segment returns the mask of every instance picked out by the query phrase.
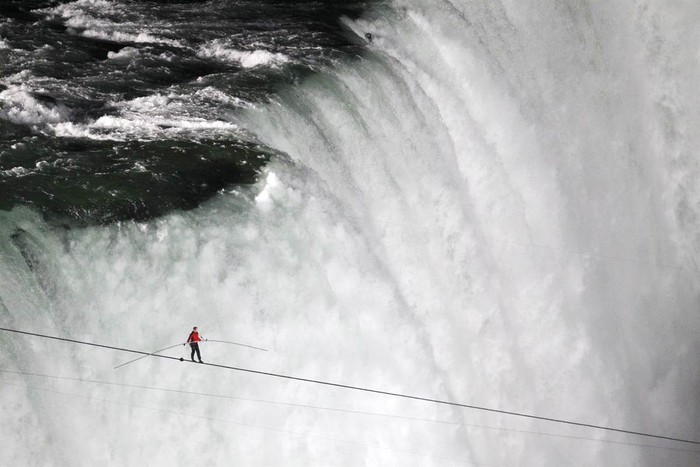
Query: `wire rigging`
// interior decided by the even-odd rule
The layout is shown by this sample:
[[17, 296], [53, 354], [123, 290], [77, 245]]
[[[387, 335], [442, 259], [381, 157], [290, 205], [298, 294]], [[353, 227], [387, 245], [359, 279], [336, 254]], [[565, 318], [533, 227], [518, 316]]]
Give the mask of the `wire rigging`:
[[481, 425], [449, 420], [431, 419], [395, 414], [348, 409], [263, 399], [252, 398], [187, 390], [122, 383], [111, 381], [104, 381], [73, 377], [42, 374], [0, 369], [0, 373], [30, 376], [52, 379], [138, 389], [180, 394], [260, 403], [305, 408], [317, 410], [396, 419], [414, 422], [416, 421], [436, 424], [520, 433], [542, 436], [580, 440], [647, 448], [700, 453], [699, 450], [677, 447], [656, 445], [580, 436], [503, 427], [499, 426]]
[[146, 355], [143, 355], [118, 365], [114, 367], [114, 369], [118, 369], [124, 366], [150, 356], [153, 356], [162, 352], [184, 344], [180, 343], [178, 343], [173, 345], [162, 349], [157, 350]]
[[171, 415], [184, 416], [210, 421], [218, 422], [273, 432], [288, 435], [333, 442], [348, 445], [385, 450], [418, 457], [425, 457], [450, 461], [463, 464], [467, 464], [485, 467], [498, 467], [492, 464], [480, 463], [458, 458], [436, 455], [435, 454], [391, 447], [377, 444], [369, 444], [327, 436], [272, 427], [219, 418], [148, 406], [127, 402], [117, 401], [80, 394], [75, 394], [63, 391], [52, 389], [42, 388], [21, 384], [0, 381], [0, 385], [6, 385], [25, 388], [33, 390], [106, 403], [119, 405], [148, 410]]
[[[114, 367], [115, 370], [129, 364], [150, 356], [153, 356], [160, 353], [178, 346], [187, 344], [187, 342], [183, 343], [178, 343], [152, 352], [123, 363]], [[267, 352], [268, 350], [257, 347], [245, 344], [235, 342], [220, 340], [210, 339], [206, 339], [198, 342], [204, 343], [209, 342], [223, 343], [230, 344]]]
[[[301, 377], [239, 367], [210, 363], [195, 363], [200, 365], [284, 379], [328, 386], [382, 395], [457, 407], [477, 410], [556, 423], [614, 432], [691, 444], [700, 445], [700, 441], [623, 429], [536, 415], [512, 411], [497, 409], [445, 400], [388, 391]], [[66, 338], [0, 327], [1, 331], [10, 332], [83, 345], [93, 346], [113, 350], [180, 361], [177, 357], [153, 354], [146, 352]]]

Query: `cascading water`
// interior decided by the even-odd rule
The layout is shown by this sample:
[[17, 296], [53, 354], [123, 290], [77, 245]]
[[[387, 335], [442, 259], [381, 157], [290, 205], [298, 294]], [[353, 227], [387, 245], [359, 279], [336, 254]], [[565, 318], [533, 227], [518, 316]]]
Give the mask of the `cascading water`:
[[[501, 2], [400, 0], [344, 22], [359, 37], [372, 34], [366, 54], [331, 66], [277, 92], [271, 102], [245, 106], [229, 124], [283, 155], [270, 158], [257, 185], [227, 188], [194, 210], [172, 212], [153, 219], [65, 229], [23, 206], [0, 213], [0, 314], [3, 326], [150, 351], [184, 339], [195, 324], [206, 337], [245, 342], [271, 349], [266, 353], [203, 343], [204, 361], [692, 440], [700, 439], [698, 274], [695, 257], [699, 247], [697, 133], [697, 7], [686, 2]], [[149, 358], [113, 371], [131, 355], [27, 337], [2, 335], [0, 461], [24, 465], [181, 465], [197, 461], [218, 465], [658, 465], [695, 466], [700, 461], [697, 446], [358, 392]]]

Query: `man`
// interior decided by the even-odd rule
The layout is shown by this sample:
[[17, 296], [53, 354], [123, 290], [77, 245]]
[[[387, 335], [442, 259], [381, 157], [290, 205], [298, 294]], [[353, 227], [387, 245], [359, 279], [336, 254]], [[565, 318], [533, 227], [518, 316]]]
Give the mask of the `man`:
[[191, 348], [191, 360], [195, 363], [194, 357], [196, 351], [199, 363], [203, 363], [200, 352], [198, 342], [203, 341], [197, 330], [198, 328], [195, 326], [189, 336], [185, 344], [189, 343]]

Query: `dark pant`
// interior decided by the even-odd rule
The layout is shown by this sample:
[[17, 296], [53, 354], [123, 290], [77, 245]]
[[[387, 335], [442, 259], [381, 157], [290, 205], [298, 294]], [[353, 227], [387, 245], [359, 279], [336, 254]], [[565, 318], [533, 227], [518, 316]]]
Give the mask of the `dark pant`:
[[196, 352], [198, 359], [201, 363], [201, 356], [199, 348], [198, 343], [194, 342], [196, 343], [190, 343], [191, 349], [192, 349], [191, 354], [191, 358], [194, 362], [194, 358], [195, 352]]

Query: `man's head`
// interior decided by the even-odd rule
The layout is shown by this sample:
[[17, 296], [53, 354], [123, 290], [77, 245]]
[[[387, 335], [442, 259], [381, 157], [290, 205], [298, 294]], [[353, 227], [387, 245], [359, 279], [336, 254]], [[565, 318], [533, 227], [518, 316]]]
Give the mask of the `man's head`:
[[194, 328], [193, 326], [193, 331], [197, 331], [198, 328], [195, 326]]

